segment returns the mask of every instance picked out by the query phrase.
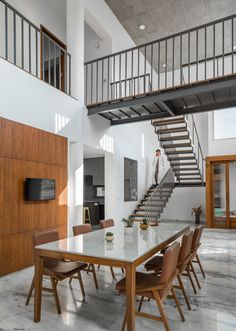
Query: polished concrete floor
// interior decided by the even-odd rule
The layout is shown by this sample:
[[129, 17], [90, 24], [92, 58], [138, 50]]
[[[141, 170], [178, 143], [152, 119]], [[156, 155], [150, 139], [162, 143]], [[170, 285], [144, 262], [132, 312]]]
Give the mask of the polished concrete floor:
[[[117, 295], [114, 289], [115, 284], [112, 280], [110, 272], [108, 268], [101, 267], [97, 272], [100, 288], [97, 292], [94, 288], [92, 278], [85, 273], [83, 277], [87, 294], [85, 302], [81, 298], [81, 294], [77, 281], [73, 280], [72, 286], [68, 286], [68, 280], [59, 284], [59, 292], [62, 309], [62, 315], [57, 315], [53, 297], [49, 294], [44, 294], [42, 308], [42, 319], [40, 323], [33, 323], [33, 299], [26, 308], [25, 303], [26, 295], [33, 273], [32, 268], [0, 278], [0, 331], [26, 330], [31, 331], [35, 330], [46, 331], [52, 330], [100, 331], [106, 330], [119, 331], [121, 327], [125, 306], [124, 296]], [[204, 230], [200, 254], [207, 276], [205, 281], [198, 272], [202, 287], [196, 296], [188, 285], [188, 280], [185, 281], [193, 310], [189, 312], [181, 299], [186, 319], [185, 323], [181, 322], [178, 314], [173, 303], [169, 299], [165, 306], [172, 330], [180, 331], [236, 331], [236, 231], [222, 230]], [[146, 330], [148, 331], [165, 330], [161, 323], [140, 318], [136, 318], [136, 331]], [[155, 302], [145, 302], [144, 309], [148, 312], [157, 313]], [[118, 268], [116, 272], [118, 280], [122, 275]]]

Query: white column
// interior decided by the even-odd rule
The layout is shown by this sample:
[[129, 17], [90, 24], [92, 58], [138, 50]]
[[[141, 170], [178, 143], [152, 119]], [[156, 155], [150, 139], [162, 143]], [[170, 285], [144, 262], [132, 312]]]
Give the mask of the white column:
[[72, 67], [71, 88], [72, 96], [78, 100], [78, 116], [74, 120], [78, 121], [78, 142], [69, 142], [69, 168], [68, 175], [69, 179], [68, 188], [68, 234], [72, 236], [72, 225], [82, 224], [83, 200], [83, 127], [84, 115], [87, 116], [84, 109], [84, 0], [67, 0], [67, 45], [68, 51], [71, 55], [71, 69]]

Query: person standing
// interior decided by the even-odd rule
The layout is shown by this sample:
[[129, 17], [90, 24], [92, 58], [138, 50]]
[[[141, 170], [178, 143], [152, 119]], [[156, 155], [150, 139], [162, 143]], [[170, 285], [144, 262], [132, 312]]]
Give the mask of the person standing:
[[155, 153], [155, 154], [152, 165], [152, 181], [153, 185], [158, 185], [163, 175], [164, 169], [164, 160], [161, 154], [161, 150], [159, 149], [157, 149]]

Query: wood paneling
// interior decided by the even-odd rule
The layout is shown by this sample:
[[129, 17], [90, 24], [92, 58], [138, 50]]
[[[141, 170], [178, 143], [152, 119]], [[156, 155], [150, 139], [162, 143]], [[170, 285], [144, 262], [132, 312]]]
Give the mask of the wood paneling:
[[[65, 237], [67, 233], [67, 139], [47, 132], [11, 121], [0, 118], [0, 254], [1, 258], [0, 269], [0, 276], [12, 272], [31, 265], [32, 263], [32, 235], [34, 231], [49, 229], [58, 229], [61, 237]], [[56, 181], [56, 200], [50, 201], [42, 201], [38, 202], [25, 200], [25, 191], [24, 187], [26, 177], [47, 178], [54, 178]]]

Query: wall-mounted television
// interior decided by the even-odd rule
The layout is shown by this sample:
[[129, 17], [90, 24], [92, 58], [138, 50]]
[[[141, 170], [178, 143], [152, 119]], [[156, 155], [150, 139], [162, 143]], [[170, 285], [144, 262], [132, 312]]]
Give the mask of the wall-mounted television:
[[26, 178], [25, 188], [26, 190], [26, 200], [33, 201], [55, 200], [55, 180], [53, 179], [48, 179], [30, 178]]

